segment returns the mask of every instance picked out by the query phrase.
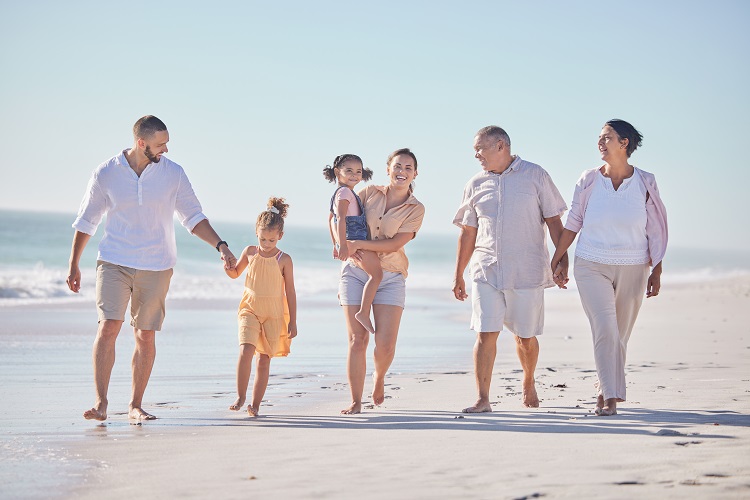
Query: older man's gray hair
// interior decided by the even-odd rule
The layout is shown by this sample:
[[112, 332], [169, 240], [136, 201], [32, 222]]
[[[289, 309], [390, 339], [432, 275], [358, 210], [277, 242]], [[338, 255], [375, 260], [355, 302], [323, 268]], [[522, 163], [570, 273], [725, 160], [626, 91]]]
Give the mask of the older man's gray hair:
[[493, 140], [505, 142], [506, 147], [510, 148], [511, 142], [509, 137], [506, 131], [502, 128], [498, 126], [487, 126], [481, 129], [476, 133], [476, 137], [480, 137], [481, 138], [486, 137]]

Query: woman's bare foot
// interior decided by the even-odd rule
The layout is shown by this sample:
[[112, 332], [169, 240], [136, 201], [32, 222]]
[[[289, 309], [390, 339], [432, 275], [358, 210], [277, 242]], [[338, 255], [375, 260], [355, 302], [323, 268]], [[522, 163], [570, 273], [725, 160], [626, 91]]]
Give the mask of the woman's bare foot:
[[604, 399], [602, 394], [598, 394], [595, 412], [598, 414], [604, 406]]
[[147, 420], [155, 420], [156, 418], [155, 416], [146, 412], [140, 407], [131, 407], [127, 416], [131, 419], [135, 419], [140, 421]]
[[253, 407], [252, 405], [248, 405], [247, 409], [248, 413], [249, 416], [254, 417], [258, 417], [259, 413], [259, 407]]
[[375, 333], [375, 329], [371, 322], [369, 315], [362, 311], [358, 311], [360, 312], [355, 313], [355, 318], [369, 333], [373, 334]]
[[340, 414], [352, 415], [361, 413], [361, 402], [352, 402], [352, 403], [348, 408], [341, 410]]
[[605, 401], [603, 407], [597, 409], [595, 413], [599, 416], [612, 416], [617, 414], [616, 408], [617, 400], [616, 398], [610, 398]]
[[479, 413], [492, 412], [491, 406], [488, 400], [479, 399], [474, 405], [463, 409], [461, 413]]
[[236, 411], [238, 411], [244, 406], [245, 398], [238, 397], [234, 403], [233, 404], [229, 406], [229, 410]]
[[535, 384], [533, 379], [530, 384], [524, 384], [523, 390], [522, 401], [524, 406], [528, 408], [539, 408], [539, 399], [535, 388]]
[[385, 398], [384, 391], [384, 387], [385, 381], [384, 377], [379, 377], [375, 371], [373, 374], [373, 385], [374, 383], [372, 394], [373, 403], [378, 406], [383, 404]]
[[107, 403], [101, 403], [84, 412], [83, 417], [88, 420], [94, 419], [92, 420], [105, 421], [107, 418]]

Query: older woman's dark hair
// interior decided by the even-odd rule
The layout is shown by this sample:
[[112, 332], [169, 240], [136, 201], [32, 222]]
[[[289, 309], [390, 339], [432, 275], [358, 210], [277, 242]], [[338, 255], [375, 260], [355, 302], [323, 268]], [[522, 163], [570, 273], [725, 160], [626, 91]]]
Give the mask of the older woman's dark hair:
[[616, 119], [611, 119], [605, 123], [605, 126], [610, 126], [617, 134], [622, 139], [628, 139], [628, 143], [626, 149], [627, 156], [630, 157], [635, 150], [642, 145], [643, 137], [634, 126], [624, 120]]

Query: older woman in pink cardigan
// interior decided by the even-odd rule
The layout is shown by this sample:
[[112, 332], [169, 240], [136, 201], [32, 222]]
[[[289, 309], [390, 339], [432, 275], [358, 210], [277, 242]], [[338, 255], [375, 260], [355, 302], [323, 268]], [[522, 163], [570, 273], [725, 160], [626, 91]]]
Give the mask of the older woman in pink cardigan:
[[[551, 263], [553, 272], [579, 231], [580, 235], [575, 251], [574, 274], [582, 304], [591, 326], [598, 380], [597, 416], [615, 416], [617, 403], [626, 400], [625, 364], [627, 344], [644, 297], [654, 297], [659, 294], [662, 263], [667, 243], [667, 216], [653, 175], [629, 164], [629, 157], [642, 142], [642, 136], [629, 122], [613, 119], [605, 124], [599, 137], [598, 146], [604, 165], [584, 172], [576, 185], [571, 209]], [[558, 270], [554, 277], [556, 283], [562, 287], [569, 279]]]

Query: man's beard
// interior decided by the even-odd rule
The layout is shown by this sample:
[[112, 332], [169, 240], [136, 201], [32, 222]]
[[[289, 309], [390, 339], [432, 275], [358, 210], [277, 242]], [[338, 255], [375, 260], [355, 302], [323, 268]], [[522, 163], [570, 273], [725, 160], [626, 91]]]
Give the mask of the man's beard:
[[145, 156], [148, 158], [151, 163], [157, 163], [159, 162], [159, 158], [151, 152], [150, 146], [147, 145], [144, 152]]

